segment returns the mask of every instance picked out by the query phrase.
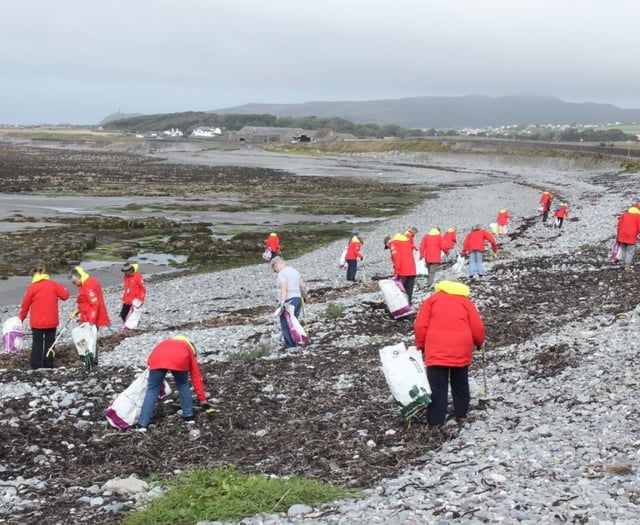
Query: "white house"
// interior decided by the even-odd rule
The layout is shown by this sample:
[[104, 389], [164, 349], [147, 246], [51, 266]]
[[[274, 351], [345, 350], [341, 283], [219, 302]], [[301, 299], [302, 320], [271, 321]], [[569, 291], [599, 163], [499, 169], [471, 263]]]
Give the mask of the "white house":
[[172, 137], [181, 137], [183, 136], [183, 132], [177, 128], [171, 128], [171, 130], [168, 130], [164, 131], [164, 135], [166, 135]]
[[219, 127], [215, 128], [207, 127], [201, 127], [195, 128], [191, 134], [192, 137], [211, 137], [218, 136], [222, 135], [222, 131]]

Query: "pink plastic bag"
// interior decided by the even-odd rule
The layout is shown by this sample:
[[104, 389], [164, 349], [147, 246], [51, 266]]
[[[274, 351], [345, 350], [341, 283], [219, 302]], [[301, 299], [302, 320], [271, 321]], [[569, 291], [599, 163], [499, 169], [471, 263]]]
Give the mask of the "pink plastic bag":
[[613, 245], [609, 255], [609, 259], [613, 262], [616, 263], [620, 260], [621, 254], [621, 247], [620, 243], [616, 240]]
[[297, 345], [308, 344], [309, 342], [309, 338], [300, 322], [294, 314], [295, 309], [293, 305], [286, 303], [282, 315], [284, 316], [291, 335], [294, 341]]

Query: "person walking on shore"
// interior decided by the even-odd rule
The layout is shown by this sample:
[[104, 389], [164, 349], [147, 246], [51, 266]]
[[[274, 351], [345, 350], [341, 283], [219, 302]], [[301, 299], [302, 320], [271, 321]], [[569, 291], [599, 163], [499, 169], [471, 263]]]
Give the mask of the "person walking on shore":
[[139, 264], [134, 262], [126, 262], [121, 269], [123, 273], [124, 292], [122, 298], [122, 307], [120, 313], [120, 317], [124, 323], [132, 307], [136, 309], [141, 308], [146, 296], [146, 290], [143, 277], [139, 270]]
[[389, 248], [395, 276], [399, 278], [407, 295], [409, 305], [411, 305], [417, 272], [415, 259], [413, 253], [413, 243], [412, 239], [402, 234], [398, 233], [392, 237], [388, 236], [384, 238], [384, 248], [388, 250]]
[[32, 281], [25, 293], [22, 301], [19, 315], [20, 321], [24, 321], [29, 314], [32, 333], [32, 344], [30, 360], [30, 369], [47, 368], [54, 368], [54, 355], [47, 352], [55, 343], [56, 331], [59, 324], [58, 300], [66, 301], [69, 297], [69, 291], [61, 284], [50, 279], [44, 264], [40, 263], [31, 269]]
[[501, 209], [498, 214], [496, 220], [498, 227], [498, 234], [504, 235], [508, 233], [508, 224], [511, 217], [510, 212], [506, 209]]
[[443, 251], [448, 255], [446, 259], [448, 261], [455, 260], [455, 246], [457, 243], [457, 231], [455, 227], [449, 227], [443, 235], [442, 244]]
[[280, 240], [278, 234], [272, 231], [265, 240], [265, 245], [266, 249], [270, 251], [270, 255], [271, 259], [280, 255]]
[[633, 259], [635, 252], [638, 235], [640, 234], [640, 209], [632, 206], [618, 218], [616, 239], [620, 246], [620, 259], [623, 264], [623, 268], [628, 271], [633, 271]]
[[147, 387], [138, 422], [132, 429], [141, 432], [146, 432], [150, 424], [161, 390], [166, 374], [171, 371], [176, 383], [182, 412], [182, 420], [188, 424], [195, 424], [195, 418], [191, 390], [192, 384], [199, 401], [201, 409], [206, 412], [214, 410], [207, 401], [201, 370], [196, 359], [197, 351], [195, 345], [185, 336], [179, 335], [169, 339], [165, 340], [156, 345], [149, 354], [147, 361], [149, 372]]
[[484, 346], [485, 334], [484, 323], [474, 303], [469, 299], [470, 291], [468, 286], [457, 281], [439, 281], [435, 286], [436, 292], [423, 302], [418, 312], [414, 326], [415, 343], [418, 350], [423, 350], [428, 380], [431, 390], [431, 402], [427, 408], [427, 423], [431, 426], [442, 426], [446, 420], [448, 400], [448, 389], [450, 383], [455, 417], [464, 418], [467, 414], [470, 401], [470, 391], [468, 379], [468, 368], [472, 361], [473, 348]]
[[461, 255], [469, 255], [469, 275], [476, 279], [478, 279], [484, 276], [483, 255], [485, 248], [485, 242], [489, 242], [494, 255], [496, 254], [498, 247], [496, 240], [488, 231], [482, 229], [481, 225], [475, 225], [472, 230], [465, 238]]
[[363, 261], [364, 257], [360, 250], [362, 246], [363, 241], [358, 232], [354, 232], [348, 243], [346, 253], [345, 260], [347, 265], [346, 280], [352, 282], [356, 282], [357, 266], [358, 265], [357, 260]]
[[559, 206], [557, 206], [554, 212], [554, 227], [559, 229], [562, 227], [564, 219], [568, 214], [568, 206], [566, 202], [562, 202]]
[[280, 325], [285, 344], [285, 349], [294, 348], [297, 344], [290, 332], [284, 312], [284, 308], [285, 304], [293, 305], [295, 317], [299, 319], [302, 309], [303, 298], [307, 298], [307, 286], [301, 275], [297, 270], [287, 265], [282, 257], [277, 256], [271, 260], [271, 268], [276, 274], [276, 297], [280, 311], [279, 316]]
[[427, 281], [427, 286], [429, 289], [434, 282], [436, 273], [442, 261], [442, 251], [448, 256], [448, 251], [444, 249], [441, 234], [439, 228], [432, 228], [422, 239], [420, 246], [420, 259], [424, 260], [427, 267], [428, 274]]
[[540, 209], [542, 216], [542, 223], [546, 223], [548, 219], [548, 215], [551, 208], [552, 200], [552, 194], [548, 191], [544, 191], [540, 199]]

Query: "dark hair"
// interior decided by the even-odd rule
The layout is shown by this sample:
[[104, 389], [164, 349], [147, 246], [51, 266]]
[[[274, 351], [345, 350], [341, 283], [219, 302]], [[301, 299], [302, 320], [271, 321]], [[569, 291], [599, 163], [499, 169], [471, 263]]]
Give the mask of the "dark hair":
[[44, 273], [46, 272], [46, 268], [44, 262], [39, 262], [35, 264], [34, 265], [30, 271], [31, 275], [34, 275], [38, 273]]

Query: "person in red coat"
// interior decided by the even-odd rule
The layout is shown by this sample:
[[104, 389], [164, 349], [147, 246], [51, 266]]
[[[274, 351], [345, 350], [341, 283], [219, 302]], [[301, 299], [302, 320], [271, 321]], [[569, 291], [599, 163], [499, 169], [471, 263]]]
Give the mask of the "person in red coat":
[[498, 227], [498, 234], [508, 234], [508, 224], [511, 217], [510, 212], [506, 209], [501, 209], [498, 214], [496, 220]]
[[[110, 325], [110, 320], [104, 300], [102, 288], [98, 280], [90, 275], [80, 266], [75, 266], [70, 273], [70, 279], [79, 289], [76, 301], [79, 317], [79, 322], [93, 324], [98, 328]], [[97, 365], [97, 342], [96, 344], [96, 353], [93, 357], [93, 365]]]
[[384, 245], [385, 249], [389, 249], [394, 270], [394, 275], [400, 279], [407, 295], [409, 304], [412, 305], [412, 298], [415, 282], [417, 272], [415, 260], [413, 253], [414, 248], [412, 239], [402, 234], [398, 233], [392, 237], [387, 236], [384, 240]]
[[443, 236], [442, 243], [443, 251], [448, 254], [447, 260], [452, 260], [454, 256], [454, 249], [457, 242], [457, 232], [455, 227], [449, 227]]
[[195, 422], [191, 389], [192, 384], [199, 401], [201, 409], [207, 412], [214, 410], [207, 401], [202, 374], [196, 359], [197, 351], [195, 346], [187, 337], [179, 335], [169, 339], [165, 340], [156, 345], [150, 353], [147, 361], [149, 372], [147, 387], [138, 422], [134, 429], [140, 431], [146, 431], [151, 421], [155, 406], [160, 396], [160, 392], [167, 372], [171, 371], [176, 383], [184, 421], [190, 423]]
[[430, 287], [434, 281], [436, 272], [442, 262], [442, 252], [444, 252], [447, 256], [449, 251], [444, 248], [440, 231], [438, 228], [432, 228], [423, 238], [420, 245], [420, 259], [424, 260], [426, 264], [428, 273], [427, 286]]
[[552, 194], [548, 191], [544, 191], [540, 199], [540, 208], [542, 215], [542, 222], [545, 223], [547, 222], [549, 212], [551, 208], [552, 198]]
[[69, 297], [69, 291], [61, 284], [50, 279], [43, 264], [38, 264], [31, 270], [32, 281], [23, 298], [19, 315], [20, 320], [24, 321], [29, 314], [32, 333], [32, 344], [30, 360], [30, 369], [47, 368], [54, 368], [53, 354], [48, 355], [48, 351], [54, 344], [57, 328], [59, 324], [58, 300], [66, 301]]
[[476, 279], [480, 278], [484, 275], [483, 258], [483, 253], [485, 249], [485, 242], [489, 242], [494, 254], [497, 252], [498, 245], [494, 237], [489, 232], [485, 230], [479, 225], [475, 225], [472, 230], [465, 238], [461, 254], [464, 256], [469, 254], [469, 275]]
[[265, 247], [271, 251], [271, 258], [275, 257], [280, 255], [280, 240], [278, 234], [272, 231], [265, 240]]
[[637, 239], [640, 232], [640, 209], [632, 206], [619, 217], [617, 225], [617, 234], [616, 239], [619, 244], [621, 249], [620, 254], [620, 259], [623, 263], [624, 270], [633, 271], [632, 263], [636, 248]]
[[128, 315], [132, 307], [136, 308], [140, 308], [144, 302], [146, 295], [146, 290], [143, 276], [139, 271], [139, 264], [134, 262], [127, 262], [122, 266], [124, 289], [122, 300], [122, 307], [120, 312], [120, 316], [123, 322], [126, 321]]
[[568, 206], [566, 202], [562, 202], [556, 209], [554, 212], [554, 225], [553, 223], [554, 228], [561, 228], [564, 220], [568, 213]]
[[362, 246], [363, 241], [358, 232], [354, 232], [348, 243], [345, 258], [347, 265], [346, 280], [352, 282], [356, 282], [357, 266], [358, 257], [363, 262], [364, 257], [360, 250]]
[[484, 346], [485, 334], [484, 323], [475, 305], [469, 298], [470, 291], [468, 286], [457, 281], [439, 281], [435, 286], [436, 292], [424, 301], [419, 310], [414, 326], [415, 343], [418, 350], [423, 350], [428, 380], [432, 391], [431, 402], [427, 408], [427, 423], [432, 426], [442, 425], [446, 420], [448, 399], [448, 384], [451, 387], [455, 418], [464, 418], [468, 412], [470, 397], [468, 378], [468, 368], [472, 361], [473, 348]]

